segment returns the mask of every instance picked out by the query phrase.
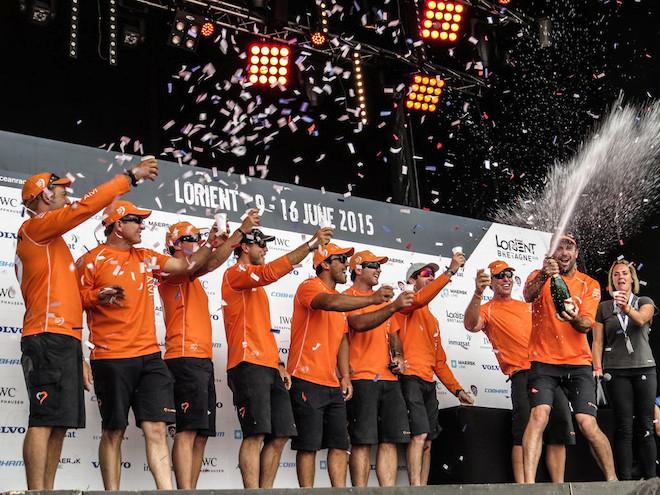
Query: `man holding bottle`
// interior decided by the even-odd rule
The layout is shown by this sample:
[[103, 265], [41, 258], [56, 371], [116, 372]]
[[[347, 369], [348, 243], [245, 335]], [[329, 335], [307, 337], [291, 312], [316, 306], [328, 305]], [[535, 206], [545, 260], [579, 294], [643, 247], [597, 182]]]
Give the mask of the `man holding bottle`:
[[[596, 312], [600, 298], [600, 288], [598, 282], [576, 269], [576, 261], [579, 251], [575, 238], [570, 235], [560, 235], [557, 247], [550, 257], [545, 258], [542, 269], [532, 272], [526, 282], [524, 292], [525, 301], [532, 303], [532, 331], [529, 349], [531, 368], [528, 383], [531, 411], [529, 420], [523, 438], [524, 473], [526, 483], [534, 483], [541, 451], [542, 435], [547, 425], [556, 389], [560, 385], [570, 401], [580, 430], [589, 442], [593, 453], [607, 480], [616, 480], [612, 452], [608, 439], [600, 429], [596, 421], [597, 410], [595, 388], [592, 372], [592, 357], [586, 335], [594, 326]], [[568, 289], [571, 299], [561, 300], [557, 296]]]

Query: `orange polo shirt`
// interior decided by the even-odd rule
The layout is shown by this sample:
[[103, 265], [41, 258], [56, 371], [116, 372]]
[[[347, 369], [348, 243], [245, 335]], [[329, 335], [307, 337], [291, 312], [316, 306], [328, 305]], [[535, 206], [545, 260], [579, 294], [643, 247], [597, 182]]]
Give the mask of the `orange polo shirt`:
[[306, 280], [299, 286], [295, 296], [291, 330], [291, 342], [288, 361], [288, 370], [291, 376], [324, 386], [336, 387], [340, 385], [337, 375], [337, 360], [338, 350], [344, 334], [348, 332], [348, 326], [345, 312], [328, 311], [312, 309], [311, 304], [315, 296], [322, 293], [338, 294], [337, 291], [326, 286], [318, 276]]
[[[529, 360], [552, 364], [591, 365], [592, 357], [586, 334], [579, 332], [568, 322], [564, 322], [558, 319], [550, 291], [550, 278], [545, 283], [540, 294], [532, 304], [532, 333], [530, 343]], [[576, 270], [572, 277], [562, 276], [578, 309], [578, 315], [594, 321], [601, 295], [598, 282], [585, 274]], [[527, 282], [531, 281], [540, 270], [536, 270], [528, 277]]]
[[492, 299], [480, 307], [480, 316], [484, 323], [482, 330], [488, 337], [491, 343], [502, 372], [509, 376], [518, 371], [530, 369], [530, 363], [528, 357], [530, 336], [532, 325], [531, 305], [520, 300], [502, 300]]
[[404, 357], [408, 364], [405, 375], [413, 375], [429, 382], [433, 381], [434, 373], [451, 393], [455, 393], [462, 388], [454, 376], [446, 362], [446, 355], [442, 346], [439, 325], [437, 319], [431, 314], [428, 304], [450, 281], [443, 273], [438, 278], [416, 293], [412, 305], [399, 312], [396, 316], [400, 327], [399, 334], [402, 341]]
[[124, 175], [119, 175], [111, 180], [91, 190], [79, 201], [59, 209], [40, 214], [25, 221], [18, 230], [17, 236], [16, 261], [15, 272], [20, 285], [26, 309], [23, 325], [23, 337], [45, 332], [56, 333], [70, 336], [80, 340], [82, 327], [82, 306], [78, 291], [78, 283], [73, 259], [70, 250], [61, 236], [82, 223], [108, 205], [118, 196], [130, 190], [129, 179]]
[[[103, 243], [80, 257], [76, 264], [80, 280], [80, 289], [90, 334], [89, 340], [94, 347], [90, 353], [90, 359], [112, 359], [137, 357], [160, 352], [156, 337], [153, 295], [156, 278], [163, 270], [169, 256], [145, 248], [115, 249]], [[119, 285], [124, 288], [125, 298], [121, 306], [98, 304], [98, 290], [111, 285]]]
[[[391, 317], [378, 326], [365, 332], [356, 332], [349, 328], [350, 361], [351, 379], [356, 380], [364, 379], [369, 380], [377, 379], [394, 381], [398, 378], [389, 370], [388, 366], [391, 360], [390, 355], [390, 334], [398, 332], [399, 328], [396, 318]], [[378, 305], [372, 305], [350, 312], [347, 316], [371, 313], [380, 309], [390, 303], [383, 303]], [[374, 291], [360, 292], [352, 286], [343, 293], [352, 296], [370, 296]]]
[[222, 284], [223, 316], [228, 348], [228, 370], [243, 362], [247, 362], [278, 369], [279, 355], [277, 344], [271, 329], [270, 311], [268, 298], [263, 286], [271, 284], [290, 272], [293, 268], [287, 257], [283, 256], [263, 265], [236, 264], [225, 271]]
[[212, 359], [212, 329], [210, 315], [208, 307], [208, 297], [199, 279], [190, 280], [189, 276], [183, 275], [172, 277], [164, 277], [158, 287], [159, 293], [163, 304], [166, 330], [166, 347], [164, 359], [169, 359], [185, 357], [203, 358]]

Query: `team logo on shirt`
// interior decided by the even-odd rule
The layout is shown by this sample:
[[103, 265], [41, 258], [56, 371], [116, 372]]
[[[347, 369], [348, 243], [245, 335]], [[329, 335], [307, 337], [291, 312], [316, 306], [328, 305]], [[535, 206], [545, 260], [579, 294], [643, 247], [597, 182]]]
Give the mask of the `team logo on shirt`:
[[48, 396], [48, 395], [47, 391], [41, 391], [36, 394], [37, 401], [38, 400], [41, 406]]
[[239, 409], [239, 414], [241, 418], [244, 418], [246, 413], [246, 406], [241, 406]]
[[184, 402], [182, 403], [181, 404], [181, 408], [184, 413], [186, 413], [190, 406], [189, 402]]

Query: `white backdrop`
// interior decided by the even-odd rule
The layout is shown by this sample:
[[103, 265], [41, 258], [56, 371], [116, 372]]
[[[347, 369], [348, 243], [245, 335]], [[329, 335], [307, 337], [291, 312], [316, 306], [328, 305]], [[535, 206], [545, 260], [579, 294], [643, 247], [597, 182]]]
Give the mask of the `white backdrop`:
[[[505, 259], [517, 269], [514, 297], [521, 298], [522, 284], [531, 270], [540, 267], [549, 239], [547, 234], [492, 223], [470, 256], [465, 267], [431, 304], [431, 310], [440, 321], [442, 340], [451, 368], [466, 391], [476, 390], [476, 406], [510, 408], [509, 385], [500, 371], [488, 340], [483, 334], [469, 334], [462, 326], [463, 313], [473, 292], [475, 272], [495, 259]], [[17, 231], [21, 223], [20, 189], [0, 186], [0, 392], [0, 490], [26, 489], [21, 453], [23, 437], [27, 427], [28, 403], [20, 362], [20, 342], [24, 307], [13, 267]], [[214, 357], [218, 402], [217, 437], [208, 441], [199, 488], [238, 488], [242, 486], [236, 460], [241, 434], [226, 379], [226, 343], [222, 318], [220, 284], [223, 270], [235, 261], [231, 258], [224, 267], [204, 277], [202, 282], [209, 296], [209, 309], [212, 316]], [[97, 450], [100, 431], [100, 417], [93, 392], [86, 393], [87, 429], [69, 431], [56, 481], [56, 489], [102, 489]], [[300, 282], [313, 274], [310, 257], [291, 274], [266, 289], [270, 299], [272, 323], [283, 360], [287, 357], [293, 295]], [[140, 431], [132, 423], [127, 429], [123, 447], [123, 464], [121, 485], [123, 489], [153, 489], [154, 485], [146, 464], [143, 439]], [[437, 262], [442, 266], [448, 265], [449, 259], [395, 249], [342, 241], [340, 234], [336, 242], [390, 257], [391, 262], [382, 269], [381, 282], [390, 283], [403, 279], [410, 262]], [[154, 210], [143, 236], [143, 245], [162, 252], [167, 225], [186, 219], [198, 226], [210, 226], [211, 220]], [[64, 236], [75, 259], [96, 245], [95, 234], [103, 241], [102, 231], [96, 231], [101, 219], [99, 214]], [[267, 228], [269, 216], [266, 212], [263, 221], [265, 231], [278, 237], [271, 245], [267, 259], [271, 260], [298, 246], [306, 239], [301, 234]], [[295, 453], [286, 446], [275, 487], [296, 487]], [[325, 464], [325, 452], [317, 457], [317, 486], [329, 486]], [[161, 304], [156, 291], [156, 320], [159, 343], [164, 346], [164, 328]], [[440, 385], [437, 390], [441, 408], [457, 405], [457, 400]], [[399, 483], [406, 483], [404, 459], [400, 456]], [[377, 484], [373, 470], [370, 485]]]

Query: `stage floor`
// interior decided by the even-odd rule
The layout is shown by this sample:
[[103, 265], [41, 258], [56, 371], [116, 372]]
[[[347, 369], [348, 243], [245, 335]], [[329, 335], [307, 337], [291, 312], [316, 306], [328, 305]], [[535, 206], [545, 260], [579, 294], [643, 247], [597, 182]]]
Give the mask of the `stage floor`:
[[[330, 494], [339, 495], [360, 493], [366, 495], [405, 495], [409, 494], [422, 495], [480, 495], [484, 494], [493, 495], [651, 495], [660, 494], [660, 479], [646, 481], [606, 482], [583, 482], [559, 484], [555, 485], [544, 483], [533, 485], [499, 484], [436, 485], [424, 487], [403, 487], [381, 488], [376, 487], [360, 488], [318, 488], [310, 490], [303, 490], [295, 488], [287, 489], [259, 490], [259, 493], [266, 495], [299, 495], [312, 492], [317, 495]], [[120, 493], [146, 495], [162, 495], [169, 493], [183, 495], [186, 491], [165, 492], [161, 491], [135, 491], [123, 490], [118, 492], [58, 490], [41, 492], [13, 491], [0, 492], [0, 495], [36, 494], [61, 495], [100, 495], [110, 493]], [[245, 490], [231, 489], [233, 490], [201, 490], [193, 491], [197, 495], [237, 495], [244, 494]]]

